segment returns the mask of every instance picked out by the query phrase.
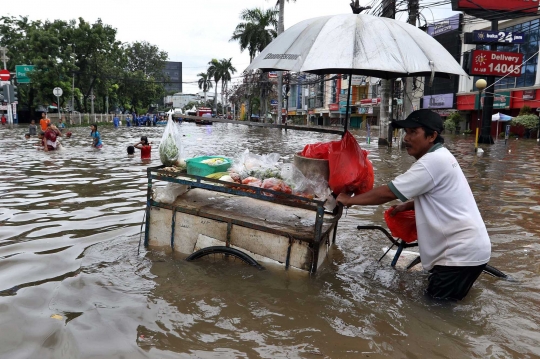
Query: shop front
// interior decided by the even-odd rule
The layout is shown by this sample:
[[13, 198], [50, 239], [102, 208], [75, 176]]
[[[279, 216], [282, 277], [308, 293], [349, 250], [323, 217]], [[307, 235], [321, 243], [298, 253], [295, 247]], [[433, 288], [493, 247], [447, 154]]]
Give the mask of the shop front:
[[[540, 99], [537, 88], [527, 90], [505, 91], [497, 91], [494, 96], [494, 102], [492, 114], [501, 113], [514, 117], [518, 115], [522, 107], [529, 106], [534, 114], [535, 113]], [[485, 94], [480, 97], [478, 93], [468, 93], [470, 94], [457, 95], [457, 109], [467, 117], [467, 127], [475, 132], [477, 128], [481, 128], [482, 114], [482, 110]], [[507, 123], [496, 121], [492, 121], [491, 126], [491, 135], [495, 137], [497, 133], [504, 133], [504, 129]], [[511, 126], [510, 132], [519, 136], [525, 135], [525, 129], [520, 126]]]

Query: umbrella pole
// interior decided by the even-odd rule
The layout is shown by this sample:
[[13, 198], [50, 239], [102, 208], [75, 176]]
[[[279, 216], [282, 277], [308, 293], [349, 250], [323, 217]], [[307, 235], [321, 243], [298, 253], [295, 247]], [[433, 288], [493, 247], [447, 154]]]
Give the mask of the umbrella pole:
[[350, 101], [351, 95], [352, 75], [352, 69], [349, 74], [348, 81], [347, 103], [346, 110], [345, 123], [344, 127], [344, 131], [343, 136], [348, 130], [349, 121], [350, 113]]

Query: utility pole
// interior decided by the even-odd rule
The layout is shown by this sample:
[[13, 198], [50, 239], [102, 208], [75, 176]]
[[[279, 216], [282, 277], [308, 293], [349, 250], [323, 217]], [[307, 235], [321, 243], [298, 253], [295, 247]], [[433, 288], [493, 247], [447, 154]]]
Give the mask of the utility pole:
[[[282, 117], [283, 95], [283, 75], [282, 71], [278, 71], [277, 76], [278, 74], [278, 82], [277, 86], [278, 90], [277, 119], [277, 123], [280, 124], [282, 123]], [[278, 28], [277, 30], [278, 36], [284, 32], [284, 14], [285, 0], [278, 0], [279, 6], [279, 15]]]
[[71, 111], [73, 115], [74, 107], [74, 92], [75, 76], [74, 77], [75, 73], [73, 70], [72, 75], [72, 88], [71, 105]]
[[[403, 115], [405, 119], [413, 110], [413, 106], [412, 102], [414, 97], [412, 91], [413, 93], [413, 78], [409, 77], [404, 77], [403, 80], [404, 89], [403, 98]], [[418, 18], [419, 10], [419, 0], [409, 0], [409, 12], [408, 23], [416, 27], [416, 19]]]
[[[391, 146], [392, 143], [390, 122], [391, 118], [391, 112], [393, 89], [393, 81], [389, 80], [381, 79], [381, 97], [380, 110], [379, 133], [378, 146]], [[383, 8], [382, 17], [395, 19], [395, 0], [383, 0], [382, 2]]]
[[91, 113], [93, 118], [94, 124], [96, 121], [94, 114], [94, 99], [93, 88], [92, 86], [91, 93]]
[[[494, 90], [495, 92], [494, 82], [495, 78], [492, 76], [486, 76], [487, 85], [484, 98], [482, 114], [482, 123], [481, 134], [478, 141], [480, 143], [489, 144], [493, 144], [494, 141], [491, 135], [491, 128], [494, 98]], [[491, 31], [498, 31], [498, 20], [491, 20]], [[496, 42], [492, 42], [490, 46], [490, 51], [497, 51], [497, 46]], [[480, 94], [480, 104], [482, 99]]]

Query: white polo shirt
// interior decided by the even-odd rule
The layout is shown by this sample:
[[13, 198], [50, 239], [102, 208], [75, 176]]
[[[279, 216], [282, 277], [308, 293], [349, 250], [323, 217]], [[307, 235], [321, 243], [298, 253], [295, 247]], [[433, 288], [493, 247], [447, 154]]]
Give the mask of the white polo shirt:
[[428, 270], [432, 269], [434, 265], [451, 266], [475, 266], [487, 263], [490, 259], [491, 245], [488, 234], [469, 185], [457, 161], [451, 153], [440, 144], [436, 144], [412, 166], [409, 170], [389, 183], [389, 188], [401, 201], [414, 200], [419, 249], [423, 267]]

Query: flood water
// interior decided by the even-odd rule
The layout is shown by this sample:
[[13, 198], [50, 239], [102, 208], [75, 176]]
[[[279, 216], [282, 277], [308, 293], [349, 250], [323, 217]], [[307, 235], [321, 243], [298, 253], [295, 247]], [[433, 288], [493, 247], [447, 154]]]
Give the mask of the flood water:
[[[265, 270], [222, 262], [186, 262], [169, 254], [142, 251], [137, 254], [146, 195], [146, 166], [160, 164], [157, 148], [163, 128], [100, 128], [104, 145], [101, 150], [90, 149], [89, 128], [74, 128], [72, 139], [63, 139], [65, 150], [47, 154], [35, 149], [36, 139], [24, 140], [25, 126], [0, 129], [0, 324], [0, 358], [13, 358], [438, 358], [539, 358], [540, 352], [540, 148], [534, 140], [512, 140], [486, 147], [482, 157], [475, 156], [472, 136], [447, 136], [447, 146], [455, 154], [469, 181], [492, 240], [493, 248], [491, 264], [513, 277], [511, 282], [482, 274], [465, 300], [458, 303], [438, 303], [425, 299], [422, 293], [428, 275], [420, 271], [393, 270], [387, 261], [377, 262], [389, 240], [379, 234], [356, 230], [358, 224], [384, 225], [383, 212], [391, 204], [350, 209], [340, 222], [337, 241], [321, 270], [314, 276], [270, 266]], [[255, 128], [229, 124], [200, 127], [186, 123], [181, 125], [187, 155], [233, 155], [247, 148], [256, 153], [279, 152], [286, 163], [308, 143], [337, 139], [337, 135]], [[356, 134], [361, 146], [370, 150], [377, 184], [384, 184], [411, 165], [414, 160], [398, 148], [388, 149], [366, 144], [365, 132]], [[140, 135], [147, 135], [154, 144], [151, 164], [126, 155], [126, 146], [138, 142]]]

